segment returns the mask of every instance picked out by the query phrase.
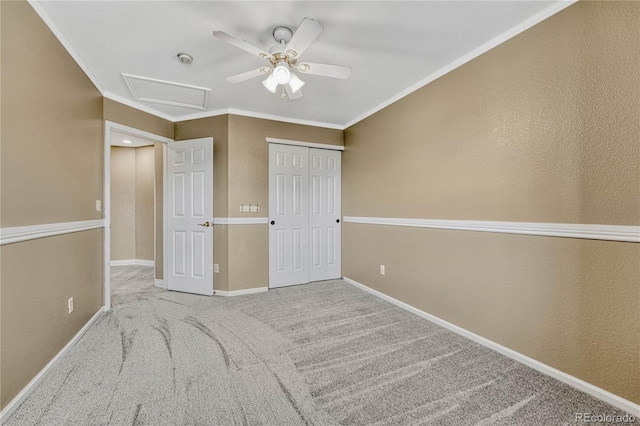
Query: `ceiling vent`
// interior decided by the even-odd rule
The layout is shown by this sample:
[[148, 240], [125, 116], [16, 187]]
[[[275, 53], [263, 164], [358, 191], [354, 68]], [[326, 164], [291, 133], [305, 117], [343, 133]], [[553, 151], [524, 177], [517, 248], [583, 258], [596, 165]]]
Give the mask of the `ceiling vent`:
[[131, 75], [122, 73], [122, 75], [126, 84], [135, 100], [179, 107], [202, 110], [206, 110], [208, 105], [211, 88], [200, 87], [173, 82], [138, 76]]

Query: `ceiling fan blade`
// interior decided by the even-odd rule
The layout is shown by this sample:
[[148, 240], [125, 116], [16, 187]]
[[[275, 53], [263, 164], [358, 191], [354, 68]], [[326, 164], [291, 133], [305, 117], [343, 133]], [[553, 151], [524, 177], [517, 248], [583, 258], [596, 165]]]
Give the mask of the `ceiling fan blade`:
[[252, 54], [265, 59], [271, 59], [271, 54], [245, 41], [227, 33], [223, 31], [214, 31], [213, 36], [248, 52]]
[[253, 78], [266, 75], [272, 70], [268, 67], [264, 67], [254, 70], [250, 71], [229, 77], [226, 78], [226, 81], [232, 83], [240, 83]]
[[290, 100], [300, 99], [303, 95], [301, 89], [296, 90], [294, 93], [289, 83], [285, 84], [285, 88], [287, 95]]
[[351, 67], [335, 65], [322, 64], [310, 63], [306, 62], [300, 64], [297, 66], [298, 70], [302, 73], [336, 78], [345, 79], [349, 78], [352, 72]]
[[298, 58], [319, 35], [323, 31], [323, 27], [316, 21], [305, 17], [288, 44], [285, 53], [291, 59]]

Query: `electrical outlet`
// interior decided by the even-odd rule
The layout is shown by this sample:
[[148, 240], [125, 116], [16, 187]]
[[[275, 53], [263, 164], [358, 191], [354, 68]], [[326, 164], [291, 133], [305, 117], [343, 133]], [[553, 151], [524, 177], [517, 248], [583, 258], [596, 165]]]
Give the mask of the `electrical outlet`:
[[385, 265], [380, 265], [380, 273], [381, 275], [385, 275]]
[[100, 212], [102, 209], [102, 205], [101, 200], [96, 200], [96, 211]]
[[68, 299], [68, 312], [69, 314], [73, 312], [74, 308], [74, 301], [73, 297], [72, 297]]
[[213, 267], [213, 272], [215, 273], [219, 273], [219, 264], [214, 264]]

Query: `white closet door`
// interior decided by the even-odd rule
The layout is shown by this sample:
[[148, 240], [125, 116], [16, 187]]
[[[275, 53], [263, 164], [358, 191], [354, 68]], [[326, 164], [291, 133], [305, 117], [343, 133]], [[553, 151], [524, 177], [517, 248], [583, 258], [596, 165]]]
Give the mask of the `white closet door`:
[[309, 282], [309, 216], [308, 212], [309, 202], [308, 183], [309, 179], [308, 158], [308, 148], [288, 145], [269, 144], [269, 287], [272, 288], [305, 283]]
[[309, 174], [310, 198], [309, 202], [310, 244], [310, 281], [317, 281], [341, 278], [341, 152], [337, 151], [309, 148]]

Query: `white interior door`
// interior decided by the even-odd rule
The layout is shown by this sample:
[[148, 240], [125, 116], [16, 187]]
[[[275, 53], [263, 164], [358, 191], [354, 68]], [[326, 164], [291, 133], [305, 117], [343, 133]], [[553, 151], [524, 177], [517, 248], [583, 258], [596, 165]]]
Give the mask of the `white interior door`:
[[305, 283], [309, 282], [309, 262], [308, 171], [308, 148], [288, 145], [269, 144], [269, 286], [272, 288]]
[[168, 223], [167, 247], [168, 251], [167, 288], [171, 290], [213, 296], [213, 138], [205, 138], [167, 143], [167, 183]]
[[317, 281], [341, 278], [341, 174], [341, 151], [309, 148], [309, 160], [310, 204], [309, 208], [310, 238], [310, 281]]
[[269, 287], [272, 288], [337, 278], [341, 276], [341, 152], [300, 146], [269, 143]]

